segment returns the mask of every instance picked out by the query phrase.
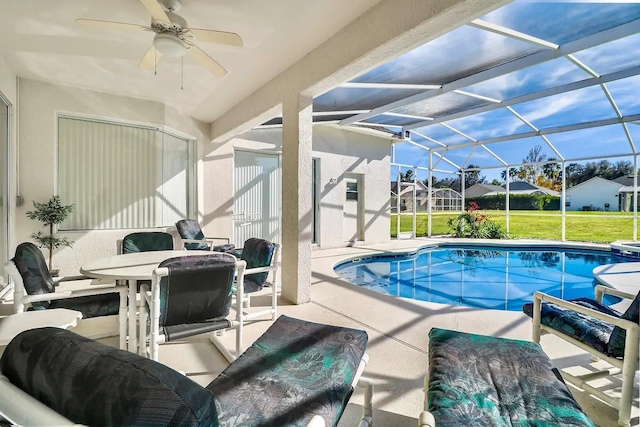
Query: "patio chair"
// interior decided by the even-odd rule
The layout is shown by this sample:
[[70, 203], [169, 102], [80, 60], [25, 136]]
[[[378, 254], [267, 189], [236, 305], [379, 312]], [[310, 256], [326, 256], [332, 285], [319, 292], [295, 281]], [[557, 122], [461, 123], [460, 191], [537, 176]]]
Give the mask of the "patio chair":
[[[184, 219], [176, 222], [175, 226], [182, 240], [184, 249], [187, 250], [208, 250], [212, 251], [233, 253], [235, 246], [231, 244], [229, 238], [215, 237], [205, 237], [198, 221], [193, 219]], [[217, 241], [226, 243], [217, 245], [213, 244]]]
[[[582, 298], [567, 301], [539, 292], [534, 293], [534, 302], [523, 305], [523, 311], [533, 319], [532, 341], [539, 343], [541, 334], [550, 333], [588, 352], [594, 357], [604, 360], [617, 369], [606, 369], [582, 375], [575, 375], [562, 371], [563, 378], [580, 389], [597, 397], [618, 410], [618, 425], [628, 426], [630, 422], [634, 378], [635, 372], [638, 368], [638, 341], [640, 298], [640, 291], [636, 296], [598, 284], [595, 288], [595, 299]], [[621, 394], [616, 398], [589, 384], [587, 382], [621, 373], [622, 380]], [[602, 299], [605, 293], [634, 301], [623, 314], [602, 304]]]
[[15, 425], [92, 425], [129, 426], [133, 425], [251, 427], [336, 426], [356, 386], [364, 388], [363, 414], [358, 426], [370, 426], [372, 421], [372, 383], [361, 376], [368, 360], [366, 352], [368, 337], [365, 331], [280, 316], [254, 344], [206, 387], [164, 365], [127, 351], [123, 351], [78, 335], [71, 331], [49, 328], [32, 329], [15, 337], [5, 350], [0, 365], [0, 414]]
[[[136, 232], [126, 235], [122, 240], [118, 240], [117, 249], [117, 254], [123, 254], [145, 252], [155, 251], [174, 250], [174, 244], [173, 237], [170, 233], [152, 231], [154, 232]], [[147, 280], [141, 281], [140, 279], [137, 283], [137, 289], [139, 293], [141, 283], [146, 283], [150, 286], [151, 281]]]
[[[267, 285], [271, 286], [271, 308], [254, 312], [242, 311], [242, 321], [256, 318], [267, 314], [271, 314], [271, 320], [275, 320], [277, 316], [278, 280], [278, 257], [280, 248], [279, 244], [271, 242], [265, 239], [253, 238], [245, 240], [240, 259], [246, 262], [246, 269], [244, 272], [244, 296], [243, 307], [247, 309], [251, 308], [251, 304], [250, 300], [252, 295], [261, 290]], [[272, 282], [268, 284], [267, 279], [270, 272], [273, 272], [272, 278]]]
[[[236, 356], [240, 354], [242, 335], [242, 325], [239, 321], [240, 315], [236, 314], [236, 320], [227, 319], [232, 303], [234, 276], [237, 272], [236, 301], [242, 301], [243, 290], [242, 286], [245, 261], [237, 261], [231, 254], [216, 253], [208, 255], [178, 257], [165, 260], [154, 270], [150, 287], [146, 284], [142, 284], [140, 292], [141, 296], [138, 309], [140, 320], [140, 332], [139, 336], [142, 353], [157, 361], [159, 345], [174, 340], [210, 332], [236, 328]], [[213, 341], [227, 359], [231, 361], [235, 357], [214, 337]], [[150, 314], [149, 331], [149, 339], [147, 343], [147, 318]]]
[[127, 235], [118, 243], [118, 254], [123, 254], [154, 251], [173, 250], [174, 248], [173, 236], [171, 234], [164, 232], [153, 231], [151, 232], [135, 232]]
[[[91, 279], [84, 276], [73, 276], [61, 277], [53, 280], [41, 251], [33, 243], [25, 242], [17, 246], [14, 258], [5, 264], [5, 269], [14, 283], [14, 312], [19, 313], [24, 311], [25, 307], [29, 310], [40, 310], [58, 308], [65, 308], [81, 312], [84, 319], [103, 316], [118, 315], [118, 333], [120, 337], [120, 347], [124, 348], [126, 344], [127, 292], [127, 286], [103, 285], [91, 285]], [[66, 284], [85, 280], [79, 284], [86, 284], [86, 287], [64, 289]]]

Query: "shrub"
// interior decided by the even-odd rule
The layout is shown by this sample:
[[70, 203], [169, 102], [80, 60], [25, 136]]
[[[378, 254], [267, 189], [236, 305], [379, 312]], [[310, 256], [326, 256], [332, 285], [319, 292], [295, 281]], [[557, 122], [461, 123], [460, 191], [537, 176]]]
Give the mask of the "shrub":
[[457, 217], [449, 219], [447, 223], [453, 235], [459, 238], [475, 238], [498, 239], [502, 239], [507, 237], [507, 233], [500, 225], [493, 221], [489, 220], [487, 215], [484, 215], [478, 212], [478, 206], [476, 202], [471, 202], [467, 210]]

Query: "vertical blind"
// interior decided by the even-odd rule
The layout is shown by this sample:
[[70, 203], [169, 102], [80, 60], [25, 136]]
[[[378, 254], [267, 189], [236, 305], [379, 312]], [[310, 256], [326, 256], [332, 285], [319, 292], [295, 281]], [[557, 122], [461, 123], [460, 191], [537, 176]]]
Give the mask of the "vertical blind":
[[173, 135], [161, 129], [123, 123], [64, 116], [58, 116], [58, 193], [65, 204], [74, 204], [74, 211], [59, 228], [63, 230], [146, 228], [172, 225], [179, 219], [190, 217], [193, 182], [193, 141]]

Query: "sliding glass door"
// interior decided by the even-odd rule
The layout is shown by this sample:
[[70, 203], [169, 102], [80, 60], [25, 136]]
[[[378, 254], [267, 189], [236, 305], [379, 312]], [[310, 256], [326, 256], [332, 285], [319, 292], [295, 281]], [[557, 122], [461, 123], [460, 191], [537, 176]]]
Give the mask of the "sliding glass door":
[[[9, 259], [8, 246], [9, 201], [9, 134], [10, 112], [10, 104], [0, 92], [0, 264], [5, 265], [3, 264]], [[0, 277], [0, 283], [5, 284], [8, 282], [3, 270]]]

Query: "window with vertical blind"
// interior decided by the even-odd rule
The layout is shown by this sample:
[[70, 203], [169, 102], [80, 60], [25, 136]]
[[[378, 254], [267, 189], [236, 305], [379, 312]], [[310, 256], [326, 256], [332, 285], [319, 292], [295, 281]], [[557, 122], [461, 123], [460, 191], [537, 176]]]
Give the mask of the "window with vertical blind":
[[63, 230], [75, 230], [145, 228], [173, 225], [177, 220], [193, 216], [194, 172], [194, 151], [195, 141], [170, 133], [161, 128], [62, 115], [58, 115], [58, 192], [64, 204], [74, 204], [74, 211], [59, 228]]

